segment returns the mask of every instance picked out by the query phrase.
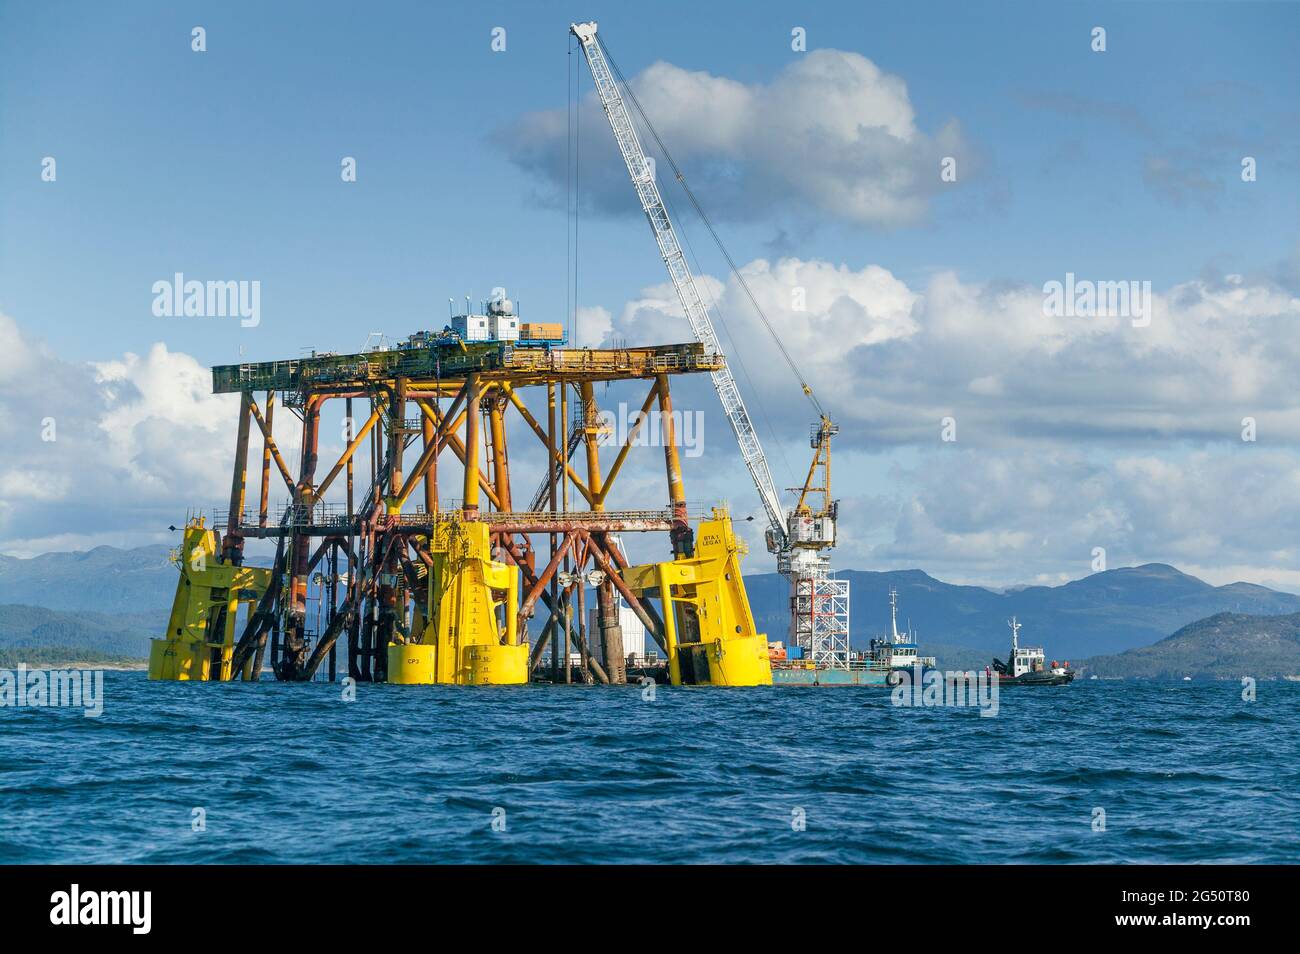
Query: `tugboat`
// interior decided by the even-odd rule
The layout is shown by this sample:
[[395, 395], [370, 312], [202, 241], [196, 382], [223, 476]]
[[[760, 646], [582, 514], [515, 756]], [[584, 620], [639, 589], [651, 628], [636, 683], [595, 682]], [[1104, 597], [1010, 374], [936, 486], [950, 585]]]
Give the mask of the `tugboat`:
[[915, 634], [909, 624], [906, 633], [900, 633], [897, 628], [897, 590], [891, 587], [889, 593], [891, 616], [891, 629], [889, 637], [873, 638], [870, 642], [866, 658], [872, 668], [886, 673], [886, 683], [891, 686], [896, 684], [896, 674], [901, 671], [913, 672], [918, 666], [923, 670], [935, 668], [935, 657], [920, 657]]
[[1070, 669], [1068, 661], [1062, 666], [1053, 661], [1051, 667], [1047, 667], [1044, 650], [1040, 647], [1020, 647], [1018, 640], [1020, 625], [1014, 616], [1009, 622], [1012, 633], [1010, 663], [1005, 663], [995, 657], [990, 668], [986, 672], [997, 675], [999, 687], [1018, 685], [1045, 685], [1052, 686], [1069, 684], [1075, 678], [1075, 671]]

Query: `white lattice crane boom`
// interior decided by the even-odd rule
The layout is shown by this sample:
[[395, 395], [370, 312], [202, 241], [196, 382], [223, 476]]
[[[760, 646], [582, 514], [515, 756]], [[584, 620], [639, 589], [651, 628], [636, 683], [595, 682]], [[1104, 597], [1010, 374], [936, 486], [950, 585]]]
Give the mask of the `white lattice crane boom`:
[[[711, 320], [674, 230], [654, 176], [653, 169], [641, 145], [626, 105], [596, 35], [597, 25], [593, 22], [571, 25], [571, 31], [581, 44], [598, 94], [643, 209], [652, 228], [663, 259], [694, 335], [709, 353], [723, 353]], [[725, 365], [712, 373], [712, 380], [729, 423], [736, 435], [745, 464], [757, 488], [773, 531], [784, 544], [786, 532], [783, 510], [769, 466], [752, 422], [730, 369]]]
[[[665, 147], [665, 156], [748, 297], [819, 415], [811, 443], [817, 452], [794, 511], [785, 513], [763, 449], [729, 366], [712, 373], [712, 381], [768, 517], [767, 548], [777, 554], [778, 570], [790, 581], [791, 641], [805, 649], [815, 664], [833, 667], [849, 666], [849, 581], [831, 578], [826, 550], [835, 545], [837, 509], [830, 497], [830, 437], [839, 429], [831, 422], [755, 298]], [[612, 65], [597, 34], [597, 23], [587, 22], [569, 27], [581, 46], [609, 124], [693, 334], [709, 353], [723, 353], [711, 320], [674, 229], [655, 178], [653, 166], [642, 147], [616, 77], [617, 67]], [[824, 504], [816, 513], [806, 504], [810, 493], [817, 491], [824, 495]], [[652, 136], [664, 147], [629, 87], [628, 92]], [[819, 467], [824, 478], [821, 487], [814, 486]]]

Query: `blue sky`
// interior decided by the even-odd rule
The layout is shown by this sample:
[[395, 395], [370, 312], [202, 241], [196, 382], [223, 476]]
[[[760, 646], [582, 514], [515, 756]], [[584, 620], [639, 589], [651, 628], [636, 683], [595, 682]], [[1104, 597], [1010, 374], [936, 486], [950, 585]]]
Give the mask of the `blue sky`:
[[[784, 258], [889, 274], [919, 327], [937, 327], [938, 302], [974, 300], [995, 324], [997, 296], [1065, 275], [1147, 280], [1176, 307], [1196, 281], [1198, 328], [1222, 326], [1225, 282], [1274, 296], [1240, 318], [1258, 339], [1242, 353], [1262, 358], [1285, 332], [1300, 270], [1296, 224], [1300, 219], [1298, 4], [818, 4], [795, 13], [790, 4], [401, 4], [12, 4], [0, 8], [0, 307], [25, 341], [72, 367], [148, 355], [156, 343], [205, 365], [292, 356], [307, 348], [356, 350], [372, 330], [397, 336], [444, 321], [448, 300], [505, 285], [533, 320], [562, 320], [566, 306], [566, 215], [546, 198], [556, 185], [520, 157], [555, 145], [530, 139], [528, 117], [565, 111], [570, 66], [590, 93], [585, 66], [571, 62], [568, 21], [592, 18], [632, 81], [662, 60], [677, 78], [699, 71], [752, 91], [777, 90], [816, 51], [867, 61], [897, 82], [927, 150], [958, 143], [958, 182], [905, 189], [916, 214], [864, 218], [805, 198], [782, 202], [781, 136], [760, 108], [717, 155], [707, 131], [690, 128], [699, 103], [678, 99], [660, 122], [741, 264]], [[1273, 453], [1295, 450], [1289, 399], [1262, 386], [1183, 425], [1181, 387], [1203, 361], [1167, 341], [1124, 344], [1122, 360], [1107, 341], [987, 355], [1007, 373], [1095, 383], [1099, 405], [1131, 378], [1162, 378], [1154, 393], [1127, 395], [1090, 423], [1078, 415], [1095, 397], [1073, 393], [1057, 424], [975, 428], [971, 448], [938, 448], [904, 409], [964, 407], [971, 394], [1001, 394], [1001, 405], [968, 411], [1025, 424], [1045, 402], [933, 348], [922, 353], [900, 310], [893, 329], [857, 343], [854, 363], [826, 377], [847, 414], [844, 492], [862, 516], [852, 566], [918, 565], [959, 578], [1005, 583], [1083, 574], [1055, 548], [1035, 549], [1035, 519], [1057, 526], [1077, 518], [1064, 511], [1028, 515], [1020, 542], [988, 543], [981, 559], [968, 549], [1012, 531], [991, 512], [986, 526], [937, 527], [933, 550], [905, 545], [932, 454], [986, 452], [985, 467], [1016, 454], [1065, 469], [1039, 476], [1051, 488], [1083, 457], [1102, 475], [1139, 452], [1178, 466], [1233, 449], [1237, 419], [1253, 410], [1275, 422]], [[616, 337], [660, 327], [631, 305], [665, 276], [640, 213], [599, 197], [620, 186], [606, 127], [587, 118], [577, 304], [602, 311]], [[1084, 524], [1126, 529], [1122, 560], [1163, 559], [1215, 574], [1300, 583], [1300, 558], [1279, 541], [1257, 559], [1222, 555], [1224, 527], [1175, 535], [1176, 517], [1124, 496], [1122, 519], [1107, 521], [1105, 493]], [[157, 319], [150, 285], [179, 271], [191, 277], [261, 281], [262, 324]], [[798, 471], [805, 410], [738, 314], [736, 349], [759, 380], [755, 401]], [[76, 545], [74, 529], [33, 530], [50, 512], [13, 501], [0, 548], [25, 553], [37, 539]], [[908, 397], [904, 380], [875, 408], [872, 377], [895, 365], [925, 392]], [[705, 272], [725, 281], [725, 270], [696, 222], [684, 220]], [[890, 310], [866, 292], [842, 292], [873, 323]], [[743, 500], [746, 483], [708, 480], [703, 489]], [[357, 157], [358, 182], [340, 181], [341, 157]], [[1240, 182], [1241, 157], [1257, 158], [1258, 182]], [[190, 29], [207, 29], [207, 52], [190, 50]], [[1090, 50], [1090, 30], [1106, 27], [1107, 52]], [[791, 28], [806, 29], [808, 53], [791, 50]], [[40, 180], [44, 156], [57, 158], [57, 182]], [[1220, 370], [1255, 380], [1265, 372], [1231, 363]], [[492, 28], [506, 28], [506, 52], [491, 51]], [[640, 79], [652, 101], [663, 72]], [[149, 455], [124, 448], [131, 467]]]
[[[203, 325], [167, 328], [168, 343], [215, 363], [245, 352], [268, 356], [358, 343], [370, 329], [401, 333], [426, 314], [445, 315], [446, 299], [506, 284], [533, 314], [564, 312], [564, 212], [530, 203], [534, 186], [486, 138], [527, 111], [565, 107], [569, 11], [554, 4], [484, 5], [472, 13], [442, 4], [8, 5], [0, 47], [4, 126], [0, 203], [4, 211], [0, 306], [17, 317], [41, 315], [42, 333], [68, 357], [95, 359], [107, 350], [144, 349], [161, 332], [148, 307], [151, 281], [174, 270], [262, 278], [266, 326], [243, 334]], [[815, 13], [793, 15], [788, 4], [594, 4], [586, 6], [629, 76], [658, 59], [750, 83], [766, 82], [791, 60], [789, 29], [804, 25], [811, 44], [858, 51], [904, 79], [923, 129], [956, 117], [984, 159], [984, 178], [933, 203], [928, 221], [906, 228], [868, 230], [831, 224], [791, 241], [790, 252], [856, 263], [875, 262], [910, 280], [942, 266], [974, 278], [1034, 281], [1069, 261], [1078, 273], [1135, 274], [1168, 284], [1211, 262], [1242, 270], [1283, 255], [1277, 239], [1300, 221], [1295, 156], [1265, 159], [1261, 183], [1219, 197], [1219, 211], [1161, 200], [1142, 182], [1142, 158], [1220, 135], [1263, 150], [1293, 138], [1300, 67], [1293, 46], [1300, 8], [1264, 4], [968, 5], [874, 7], [863, 17], [858, 4], [820, 4]], [[580, 289], [583, 302], [616, 307], [634, 288], [662, 280], [644, 223], [631, 216], [584, 223]], [[775, 232], [762, 221], [727, 228], [738, 260], [763, 256]], [[36, 175], [41, 155], [59, 159], [60, 182], [52, 189]], [[1108, 27], [1108, 51], [1094, 55], [1086, 42], [1094, 20]], [[358, 183], [345, 188], [337, 172], [343, 154], [359, 159]], [[209, 33], [208, 53], [191, 53], [188, 30], [200, 21]], [[507, 52], [490, 51], [490, 29], [507, 28]], [[1142, 127], [1087, 103], [1119, 103]], [[1031, 104], [1051, 97], [1080, 104], [1068, 112]], [[1226, 148], [1197, 159], [1236, 166]]]

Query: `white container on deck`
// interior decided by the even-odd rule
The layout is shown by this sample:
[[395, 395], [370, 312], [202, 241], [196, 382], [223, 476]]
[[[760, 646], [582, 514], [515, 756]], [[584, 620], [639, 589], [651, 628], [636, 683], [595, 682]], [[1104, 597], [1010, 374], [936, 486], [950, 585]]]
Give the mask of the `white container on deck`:
[[490, 316], [469, 314], [452, 317], [451, 328], [463, 341], [476, 342], [492, 340], [492, 330]]

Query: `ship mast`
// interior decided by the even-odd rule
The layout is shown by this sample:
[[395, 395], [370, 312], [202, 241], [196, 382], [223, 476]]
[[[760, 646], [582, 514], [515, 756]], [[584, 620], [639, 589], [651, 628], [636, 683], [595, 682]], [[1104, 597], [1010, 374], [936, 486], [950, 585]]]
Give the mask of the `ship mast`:
[[900, 642], [896, 624], [897, 606], [897, 593], [895, 588], [891, 586], [889, 593], [891, 612], [891, 642], [896, 643]]

